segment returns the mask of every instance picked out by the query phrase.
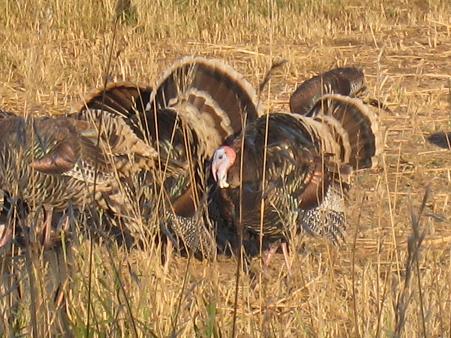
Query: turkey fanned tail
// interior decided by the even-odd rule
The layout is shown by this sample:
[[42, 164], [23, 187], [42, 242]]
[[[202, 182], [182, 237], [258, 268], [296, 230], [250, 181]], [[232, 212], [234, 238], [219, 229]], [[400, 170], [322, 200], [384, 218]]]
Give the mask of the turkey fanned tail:
[[241, 130], [244, 116], [247, 115], [248, 122], [254, 120], [258, 115], [256, 104], [256, 93], [252, 86], [233, 68], [221, 62], [200, 57], [187, 57], [182, 59], [169, 68], [158, 83], [157, 88], [152, 94], [148, 107], [148, 111], [157, 110], [172, 109], [196, 134], [197, 140], [189, 140], [195, 142], [200, 157], [211, 156], [213, 152], [223, 141], [227, 137]]
[[338, 147], [323, 150], [329, 153], [334, 154], [339, 163], [349, 165], [356, 170], [376, 167], [378, 156], [383, 150], [381, 129], [376, 109], [363, 103], [360, 99], [352, 98], [340, 95], [324, 95], [316, 104], [307, 115], [315, 121], [319, 122], [322, 126], [327, 128], [328, 137], [332, 137]]

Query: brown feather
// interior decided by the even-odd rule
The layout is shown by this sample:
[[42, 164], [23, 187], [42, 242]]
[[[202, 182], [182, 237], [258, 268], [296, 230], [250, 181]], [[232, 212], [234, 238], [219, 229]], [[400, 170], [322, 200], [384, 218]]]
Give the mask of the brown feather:
[[193, 193], [192, 188], [189, 188], [178, 198], [172, 203], [174, 210], [175, 214], [179, 216], [186, 217], [193, 217], [195, 213], [195, 205], [193, 197]]
[[302, 83], [294, 92], [290, 98], [290, 112], [304, 115], [310, 112], [310, 111], [319, 99], [326, 94], [339, 94], [347, 96], [354, 96], [365, 89], [364, 78], [363, 72], [359, 69], [351, 67], [347, 67], [343, 68], [337, 68], [318, 75]]
[[315, 166], [312, 172], [308, 176], [305, 181], [306, 187], [305, 185], [304, 191], [300, 194], [298, 198], [300, 202], [299, 207], [303, 209], [307, 209], [312, 208], [317, 206], [321, 203], [326, 192], [328, 188], [329, 182], [328, 176], [325, 169], [322, 164], [322, 160], [320, 158], [315, 161]]
[[51, 152], [40, 159], [36, 160], [31, 163], [31, 167], [43, 173], [48, 174], [61, 174], [65, 172], [69, 171], [73, 169], [75, 165], [79, 155], [79, 145], [75, 142], [70, 142], [66, 141], [58, 144]]
[[149, 101], [152, 88], [144, 86], [140, 86], [129, 82], [119, 82], [108, 84], [106, 88], [100, 88], [93, 91], [81, 100], [78, 104], [73, 107], [72, 111], [76, 114], [88, 108], [91, 109], [99, 109], [125, 116], [131, 116], [136, 114], [136, 112], [144, 112], [145, 108]]

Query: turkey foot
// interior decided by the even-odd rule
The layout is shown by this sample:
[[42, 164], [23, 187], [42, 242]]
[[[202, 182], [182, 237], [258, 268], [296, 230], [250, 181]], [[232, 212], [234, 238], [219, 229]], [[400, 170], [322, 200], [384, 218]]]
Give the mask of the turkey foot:
[[271, 259], [275, 253], [276, 253], [280, 246], [282, 249], [286, 266], [288, 271], [288, 274], [291, 275], [291, 264], [289, 260], [289, 256], [288, 252], [287, 243], [285, 242], [280, 243], [280, 241], [277, 242], [272, 244], [271, 244], [270, 248], [267, 252], [263, 261], [264, 268], [265, 270], [269, 268], [269, 266]]

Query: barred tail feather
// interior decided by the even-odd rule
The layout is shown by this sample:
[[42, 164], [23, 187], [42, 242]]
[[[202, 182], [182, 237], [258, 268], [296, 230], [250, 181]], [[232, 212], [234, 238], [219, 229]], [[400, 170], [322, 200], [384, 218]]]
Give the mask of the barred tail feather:
[[132, 129], [134, 133], [142, 139], [145, 134], [145, 108], [150, 99], [152, 88], [148, 87], [140, 86], [127, 82], [109, 83], [106, 88], [101, 88], [95, 90], [84, 98], [76, 105], [72, 109], [70, 115], [82, 120], [86, 120], [89, 118], [98, 117], [102, 114], [107, 114], [113, 117], [121, 117]]
[[148, 106], [148, 110], [154, 109], [158, 110], [172, 108], [176, 110], [182, 117], [196, 132], [201, 140], [208, 144], [208, 152], [212, 151], [221, 144], [224, 138], [241, 130], [244, 115], [247, 115], [247, 121], [253, 120], [258, 117], [257, 98], [255, 90], [244, 78], [244, 77], [231, 67], [216, 60], [211, 60], [200, 57], [185, 57], [168, 69], [157, 85], [157, 89], [152, 93], [151, 102]]
[[309, 114], [316, 120], [321, 122], [329, 127], [330, 132], [337, 143], [340, 147], [340, 158], [343, 163], [349, 163], [355, 170], [376, 167], [378, 156], [383, 150], [381, 129], [376, 112], [369, 106], [364, 104], [360, 99], [352, 98], [335, 94], [323, 96], [320, 101], [316, 104]]
[[364, 81], [364, 75], [361, 69], [351, 67], [346, 67], [342, 68], [337, 68], [318, 75], [302, 83], [290, 97], [290, 112], [303, 115], [308, 113], [322, 96], [326, 94], [339, 94], [352, 97], [355, 96], [366, 89]]
[[100, 88], [95, 90], [84, 98], [77, 105], [73, 107], [73, 111], [78, 112], [88, 108], [95, 110], [102, 110], [117, 115], [125, 117], [130, 117], [136, 114], [136, 112], [143, 112], [145, 107], [149, 101], [152, 89], [149, 87], [138, 86], [134, 84], [126, 82], [119, 82], [108, 84], [106, 88]]

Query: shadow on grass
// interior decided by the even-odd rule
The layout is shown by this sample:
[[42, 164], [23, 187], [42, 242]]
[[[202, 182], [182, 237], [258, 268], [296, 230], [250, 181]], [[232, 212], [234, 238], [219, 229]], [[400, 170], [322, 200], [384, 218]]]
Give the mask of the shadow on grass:
[[432, 134], [427, 137], [428, 142], [429, 142], [439, 147], [451, 150], [451, 132], [437, 132]]

